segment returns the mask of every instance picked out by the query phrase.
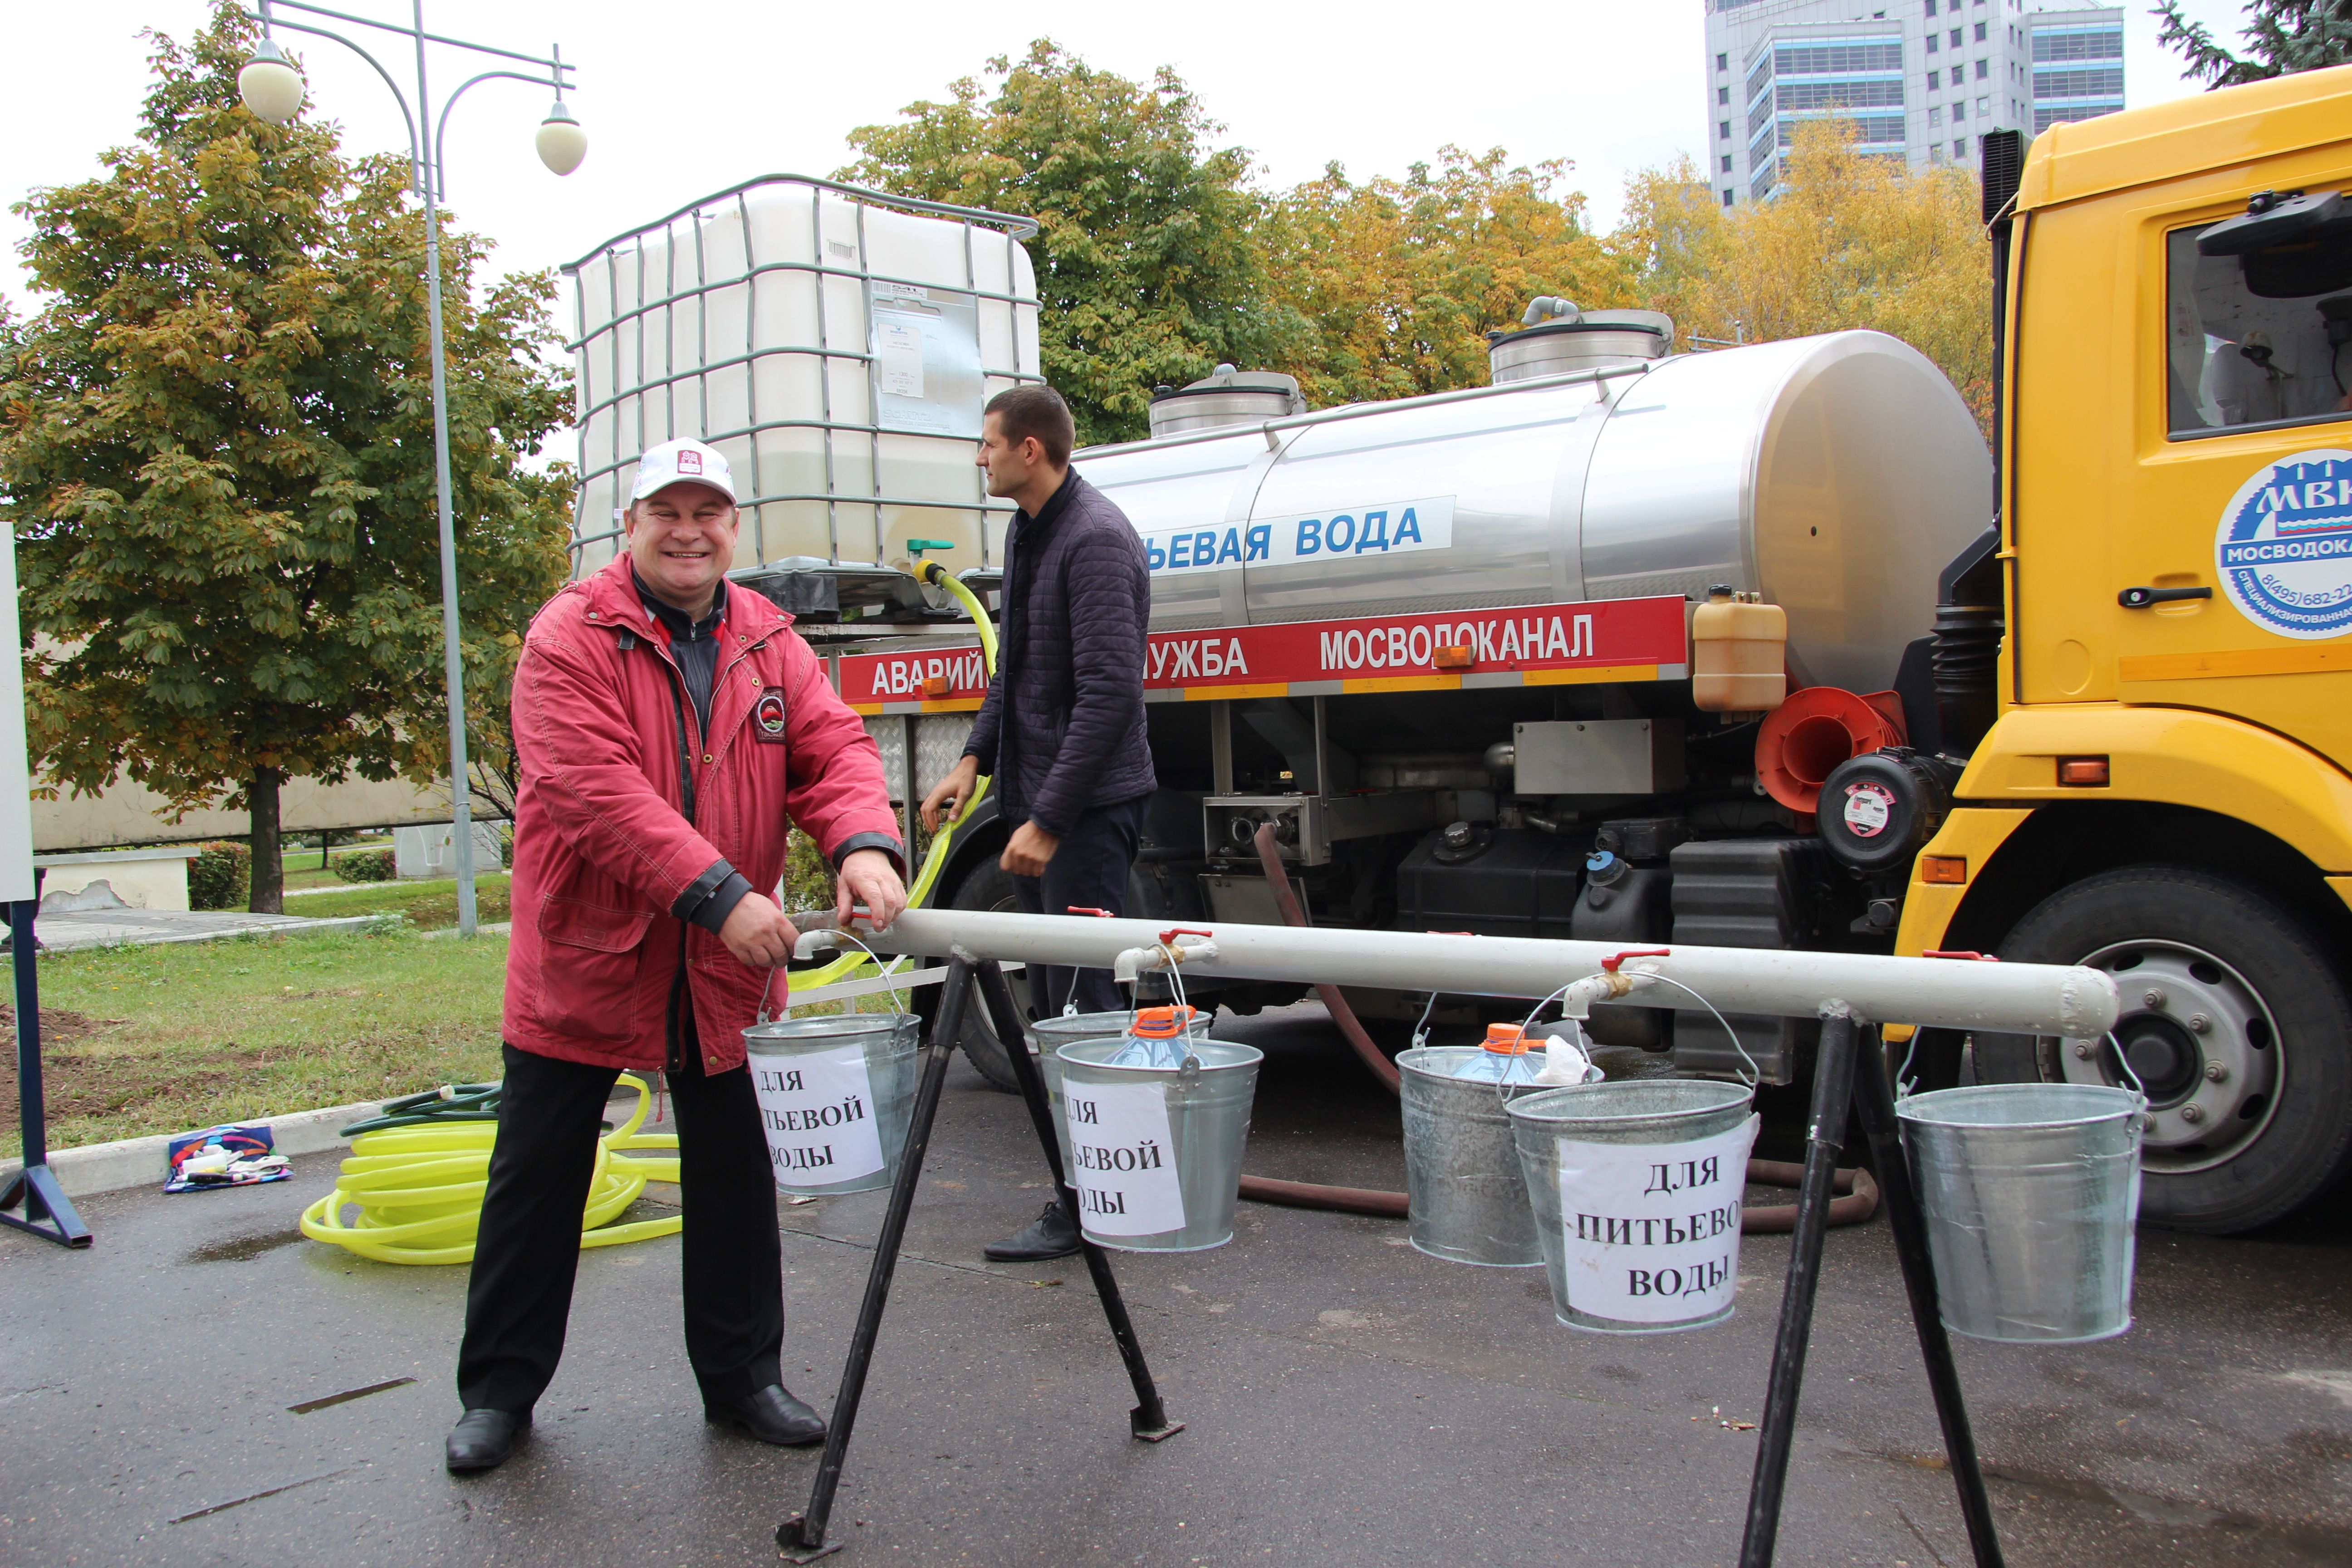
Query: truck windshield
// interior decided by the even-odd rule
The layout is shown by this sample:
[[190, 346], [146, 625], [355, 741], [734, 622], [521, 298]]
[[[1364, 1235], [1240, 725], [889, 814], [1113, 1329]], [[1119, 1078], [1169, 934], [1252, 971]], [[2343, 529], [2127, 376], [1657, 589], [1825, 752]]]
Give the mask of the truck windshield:
[[2200, 257], [2195, 241], [2208, 225], [2172, 230], [2168, 236], [2168, 432], [2174, 440], [2231, 430], [2352, 417], [2352, 247], [2337, 240], [2294, 248], [2313, 253], [2287, 258], [2284, 248], [2245, 256]]

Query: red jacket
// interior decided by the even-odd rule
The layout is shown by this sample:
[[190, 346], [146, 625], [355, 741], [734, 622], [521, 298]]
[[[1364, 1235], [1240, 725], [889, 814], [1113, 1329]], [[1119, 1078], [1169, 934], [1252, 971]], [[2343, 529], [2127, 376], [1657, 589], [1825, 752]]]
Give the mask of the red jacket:
[[[632, 1068], [664, 1066], [675, 1037], [674, 1005], [692, 1005], [706, 1071], [724, 1071], [744, 1062], [743, 1039], [771, 972], [740, 963], [712, 932], [682, 918], [734, 868], [763, 895], [775, 889], [785, 865], [789, 818], [835, 862], [862, 839], [898, 853], [898, 833], [874, 741], [830, 685], [822, 663], [769, 600], [730, 583], [706, 737], [677, 672], [667, 630], [640, 603], [625, 554], [590, 578], [565, 586], [533, 618], [515, 678], [511, 713], [519, 771], [511, 891], [513, 919], [504, 1004], [504, 1038], [519, 1048], [565, 1060]], [[695, 803], [693, 823], [681, 813], [681, 724]], [[789, 981], [776, 971], [770, 1006], [781, 1011]]]

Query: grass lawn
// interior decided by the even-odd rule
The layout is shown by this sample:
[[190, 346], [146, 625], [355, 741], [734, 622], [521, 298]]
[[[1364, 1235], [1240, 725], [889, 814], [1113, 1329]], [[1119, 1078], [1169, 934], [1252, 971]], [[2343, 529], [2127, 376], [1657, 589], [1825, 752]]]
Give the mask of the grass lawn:
[[[499, 1039], [507, 942], [499, 937], [461, 943], [396, 928], [382, 931], [299, 934], [45, 954], [40, 961], [45, 1099], [52, 1149], [415, 1093], [446, 1083], [490, 1081], [499, 1076]], [[19, 1154], [13, 1051], [0, 1068], [0, 1158]], [[354, 888], [353, 897], [446, 897], [454, 923], [453, 884]], [[505, 878], [494, 893], [483, 879], [483, 919], [505, 918]], [[892, 1010], [888, 994], [852, 999], [860, 1013]], [[800, 1016], [843, 1012], [838, 1002], [792, 1010]], [[0, 1005], [0, 1038], [13, 1038], [13, 1012]], [[303, 906], [335, 902], [324, 894]]]
[[[399, 931], [254, 938], [45, 955], [40, 961], [46, 1097], [51, 1147], [59, 1148], [415, 1092], [447, 1082], [486, 1081], [499, 1076], [498, 1040], [507, 943], [499, 938], [460, 943]], [[0, 1079], [0, 1155], [18, 1154], [13, 1055]]]
[[[331, 918], [366, 914], [403, 914], [418, 931], [453, 927], [457, 922], [457, 883], [453, 878], [428, 880], [352, 885], [334, 892], [321, 893], [286, 901], [285, 913], [304, 918]], [[477, 878], [477, 919], [482, 923], [502, 922], [509, 919], [509, 875], [504, 872], [478, 874]]]

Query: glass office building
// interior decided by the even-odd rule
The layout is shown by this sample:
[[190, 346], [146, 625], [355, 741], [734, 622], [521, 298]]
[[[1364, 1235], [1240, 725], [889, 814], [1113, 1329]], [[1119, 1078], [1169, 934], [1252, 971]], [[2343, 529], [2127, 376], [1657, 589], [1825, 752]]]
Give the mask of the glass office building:
[[1862, 152], [1920, 167], [1950, 161], [1973, 167], [1983, 133], [2015, 127], [2037, 134], [2053, 123], [2115, 111], [2124, 107], [2121, 8], [2037, 8], [2025, 0], [1904, 0], [1865, 12], [1853, 0], [1705, 0], [1710, 103], [1707, 165], [1717, 198], [1725, 207], [1768, 198], [1781, 181], [1783, 158], [1805, 121], [1835, 117], [1853, 124]]

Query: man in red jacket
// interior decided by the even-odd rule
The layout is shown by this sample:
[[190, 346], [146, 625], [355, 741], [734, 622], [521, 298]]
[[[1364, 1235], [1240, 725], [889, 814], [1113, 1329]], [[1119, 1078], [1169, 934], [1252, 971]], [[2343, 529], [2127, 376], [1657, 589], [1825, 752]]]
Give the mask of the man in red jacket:
[[504, 1087], [469, 1288], [457, 1379], [464, 1413], [446, 1443], [450, 1471], [487, 1470], [509, 1457], [561, 1356], [603, 1108], [621, 1069], [665, 1069], [680, 1140], [685, 1340], [709, 1417], [781, 1445], [820, 1441], [824, 1421], [781, 1385], [782, 1306], [775, 1186], [742, 1038], [772, 984], [781, 1013], [796, 930], [769, 896], [785, 868], [788, 823], [798, 824], [838, 869], [838, 913], [860, 903], [884, 926], [904, 908], [903, 854], [875, 744], [783, 614], [760, 595], [726, 582], [740, 522], [725, 457], [698, 441], [678, 439], [641, 457], [620, 559], [558, 593], [533, 620], [515, 677], [511, 720], [520, 770], [503, 1029]]

